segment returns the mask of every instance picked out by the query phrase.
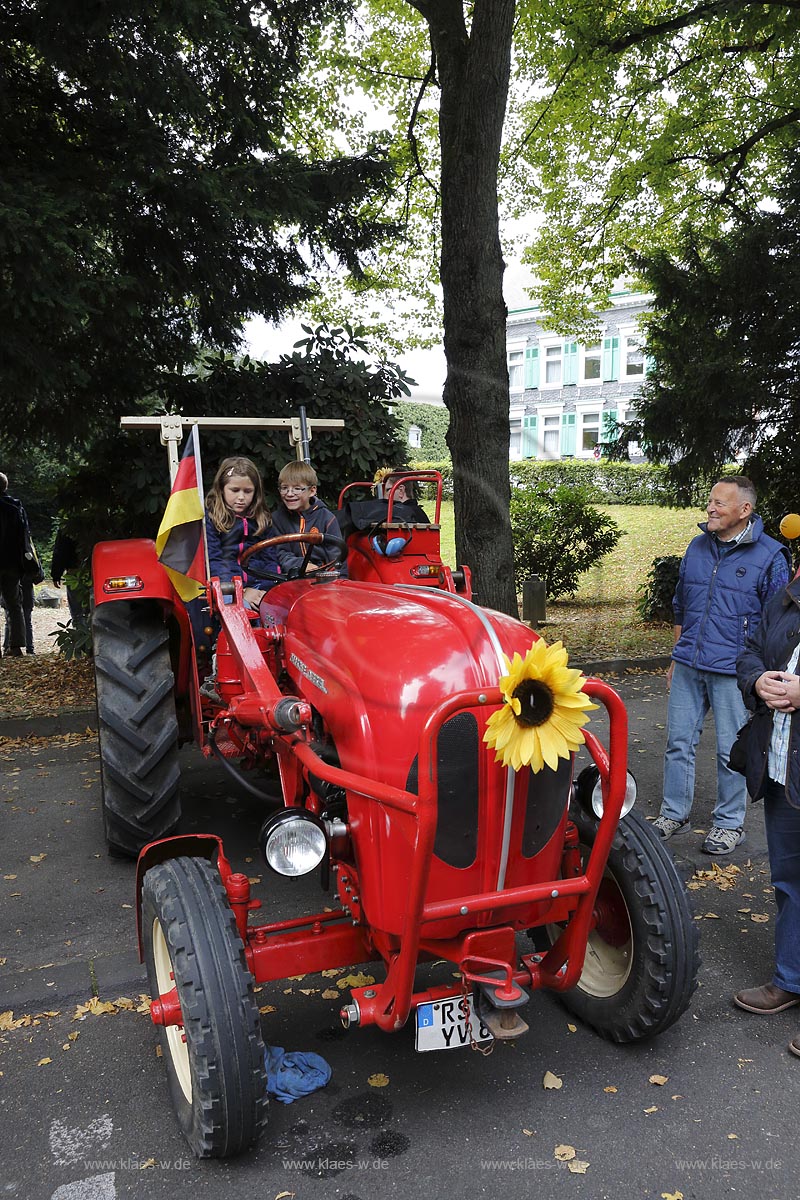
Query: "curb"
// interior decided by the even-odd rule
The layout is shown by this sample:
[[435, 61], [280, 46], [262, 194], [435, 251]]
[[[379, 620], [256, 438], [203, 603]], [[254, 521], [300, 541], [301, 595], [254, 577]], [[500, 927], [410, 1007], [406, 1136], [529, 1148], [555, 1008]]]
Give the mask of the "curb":
[[47, 737], [71, 733], [83, 733], [88, 728], [97, 730], [97, 710], [94, 706], [90, 708], [65, 710], [54, 713], [29, 716], [5, 717], [0, 718], [0, 738], [16, 739], [30, 737]]
[[9, 1009], [19, 1011], [24, 1007], [70, 1001], [86, 1001], [94, 994], [107, 1001], [128, 991], [148, 993], [149, 989], [145, 967], [139, 963], [135, 949], [118, 954], [83, 958], [43, 967], [29, 967], [10, 972], [4, 976], [0, 993], [0, 1012]]
[[644, 658], [627, 659], [593, 660], [570, 662], [569, 666], [579, 669], [586, 675], [621, 674], [636, 671], [644, 673], [667, 669], [672, 661], [670, 655]]

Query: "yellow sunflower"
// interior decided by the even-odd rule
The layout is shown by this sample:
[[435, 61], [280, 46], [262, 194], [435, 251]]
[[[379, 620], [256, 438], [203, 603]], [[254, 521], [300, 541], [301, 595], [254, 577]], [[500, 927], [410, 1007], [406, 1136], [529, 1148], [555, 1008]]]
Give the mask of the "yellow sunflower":
[[586, 679], [579, 670], [567, 668], [568, 654], [559, 640], [550, 647], [543, 639], [538, 639], [523, 658], [516, 651], [512, 662], [504, 655], [508, 673], [498, 681], [506, 703], [489, 718], [483, 740], [496, 751], [496, 760], [517, 770], [529, 765], [534, 772], [541, 771], [545, 765], [556, 770], [559, 757], [566, 759], [585, 742], [581, 728], [589, 719], [586, 710], [598, 708], [581, 690]]

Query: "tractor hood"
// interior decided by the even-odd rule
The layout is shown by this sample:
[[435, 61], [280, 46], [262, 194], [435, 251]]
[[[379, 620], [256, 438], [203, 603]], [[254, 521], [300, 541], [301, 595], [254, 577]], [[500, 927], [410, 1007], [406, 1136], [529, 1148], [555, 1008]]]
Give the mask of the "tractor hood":
[[536, 637], [528, 627], [500, 613], [484, 609], [459, 596], [432, 587], [376, 584], [344, 580], [316, 585], [298, 581], [274, 588], [262, 606], [262, 620], [285, 625], [284, 660], [295, 688], [321, 712], [333, 736], [342, 766], [406, 788], [409, 769], [418, 749], [420, 733], [430, 711], [455, 692], [495, 687], [506, 668], [502, 655], [525, 654]]

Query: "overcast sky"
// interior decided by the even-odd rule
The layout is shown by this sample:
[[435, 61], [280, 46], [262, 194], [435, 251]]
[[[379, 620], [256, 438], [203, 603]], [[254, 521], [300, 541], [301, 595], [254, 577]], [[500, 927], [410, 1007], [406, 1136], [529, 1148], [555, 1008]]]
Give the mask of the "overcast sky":
[[[427, 401], [440, 401], [446, 372], [443, 348], [439, 346], [428, 350], [412, 350], [398, 356], [399, 363], [418, 385], [412, 389], [411, 399], [422, 402]], [[283, 353], [290, 354], [294, 343], [305, 336], [301, 328], [302, 318], [298, 317], [276, 326], [269, 325], [260, 317], [247, 323], [245, 329], [247, 352], [255, 358], [273, 362]], [[507, 268], [504, 280], [504, 294], [509, 309], [529, 307], [532, 303], [524, 288], [533, 281], [530, 270], [518, 263], [511, 263]]]

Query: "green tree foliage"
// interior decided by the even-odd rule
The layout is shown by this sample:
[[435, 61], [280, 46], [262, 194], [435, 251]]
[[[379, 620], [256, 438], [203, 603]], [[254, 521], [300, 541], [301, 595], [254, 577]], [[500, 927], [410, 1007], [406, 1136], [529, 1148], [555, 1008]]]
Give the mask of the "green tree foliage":
[[759, 200], [772, 194], [776, 174], [800, 124], [800, 8], [791, 0], [766, 5], [740, 0], [722, 3], [663, 0], [596, 0], [566, 5], [560, 0], [520, 4], [517, 36], [519, 79], [528, 74], [530, 82], [508, 126], [504, 161], [508, 170], [507, 187], [515, 214], [524, 219], [534, 205], [544, 217], [527, 256], [544, 284], [540, 296], [560, 327], [578, 331], [581, 317], [591, 323], [588, 299], [606, 297], [616, 278], [631, 266], [631, 252], [675, 251], [689, 227], [714, 237], [732, 220], [754, 211]]
[[796, 505], [800, 452], [797, 434], [800, 416], [800, 381], [797, 370], [800, 341], [800, 171], [794, 159], [785, 183], [778, 189], [779, 211], [764, 211], [717, 239], [688, 237], [678, 258], [662, 252], [641, 259], [641, 268], [654, 294], [654, 311], [646, 330], [648, 352], [655, 364], [631, 425], [621, 433], [623, 443], [635, 428], [652, 457], [670, 463], [670, 475], [687, 492], [698, 477], [719, 473], [737, 457], [759, 490], [759, 510], [774, 530], [782, 513]]
[[[299, 405], [305, 405], [308, 417], [344, 418], [345, 429], [312, 434], [311, 459], [320, 480], [320, 496], [335, 509], [342, 486], [354, 480], [370, 480], [379, 464], [403, 461], [404, 448], [396, 419], [387, 412], [391, 402], [408, 393], [408, 379], [395, 363], [371, 360], [362, 329], [309, 327], [300, 347], [271, 365], [218, 353], [204, 355], [198, 371], [164, 380], [162, 398], [171, 411], [214, 417], [296, 417]], [[155, 536], [170, 491], [166, 455], [155, 431], [110, 431], [95, 444], [91, 462], [71, 476], [58, 497], [68, 517], [66, 527], [87, 553], [96, 540], [138, 536]], [[277, 476], [280, 469], [297, 455], [286, 432], [240, 430], [200, 431], [201, 453], [206, 491], [222, 457], [239, 453], [252, 458], [262, 472], [269, 505], [278, 503]]]
[[591, 506], [586, 489], [561, 484], [550, 490], [543, 487], [514, 490], [511, 501], [511, 517], [515, 555], [515, 578], [517, 590], [521, 592], [523, 582], [535, 574], [546, 580], [547, 598], [553, 600], [574, 594], [582, 574], [596, 565], [604, 555], [611, 551], [623, 533], [612, 519]]
[[0, 418], [10, 440], [49, 438], [63, 445], [73, 442], [132, 408], [160, 385], [162, 372], [181, 370], [193, 361], [201, 344], [230, 349], [238, 346], [242, 320], [254, 312], [273, 320], [310, 296], [312, 275], [328, 257], [341, 260], [357, 277], [362, 256], [388, 227], [376, 209], [390, 178], [389, 166], [367, 141], [356, 156], [300, 154], [287, 143], [286, 122], [294, 82], [313, 49], [323, 21], [344, 11], [343, 2], [199, 0], [153, 4], [136, 0], [10, 0], [0, 7], [0, 323]]

